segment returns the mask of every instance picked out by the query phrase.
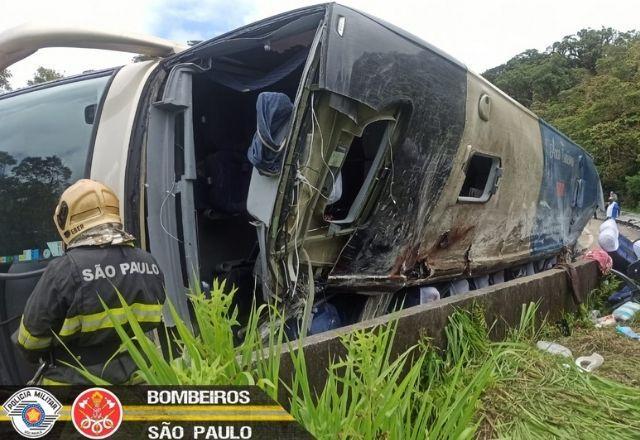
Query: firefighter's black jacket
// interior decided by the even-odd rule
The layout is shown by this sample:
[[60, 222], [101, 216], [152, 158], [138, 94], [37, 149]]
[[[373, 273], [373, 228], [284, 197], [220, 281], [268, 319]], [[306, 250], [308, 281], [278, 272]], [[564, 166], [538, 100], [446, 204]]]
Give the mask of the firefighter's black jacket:
[[165, 294], [162, 274], [156, 261], [149, 253], [129, 245], [100, 247], [92, 246], [72, 248], [63, 256], [52, 261], [40, 279], [26, 305], [21, 324], [15, 338], [18, 346], [30, 361], [53, 358], [55, 366], [48, 368], [44, 375], [49, 381], [64, 383], [88, 383], [85, 379], [73, 369], [64, 366], [61, 361], [77, 365], [59, 341], [60, 339], [90, 372], [112, 383], [125, 383], [136, 368], [127, 354], [121, 354], [110, 360], [119, 347], [121, 341], [100, 299], [105, 303], [119, 322], [125, 324], [125, 329], [131, 334], [124, 308], [116, 292], [118, 291], [146, 332], [160, 325]]

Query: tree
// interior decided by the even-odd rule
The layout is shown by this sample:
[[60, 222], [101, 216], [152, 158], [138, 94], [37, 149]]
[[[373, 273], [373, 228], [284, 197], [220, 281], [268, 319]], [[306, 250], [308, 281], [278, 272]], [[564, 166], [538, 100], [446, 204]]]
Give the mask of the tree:
[[37, 182], [45, 185], [52, 189], [66, 185], [72, 173], [70, 169], [64, 165], [59, 157], [55, 156], [49, 156], [47, 157], [27, 157], [20, 162], [20, 164], [13, 168], [13, 174], [21, 181], [27, 183], [33, 183]]
[[37, 68], [37, 69], [34, 75], [33, 79], [27, 81], [27, 85], [31, 86], [51, 81], [62, 78], [63, 76], [62, 74], [53, 69], [47, 68], [41, 66]]
[[0, 236], [0, 249], [5, 255], [21, 253], [23, 249], [40, 248], [48, 241], [54, 240], [57, 235], [51, 216], [61, 193], [69, 184], [72, 173], [57, 156], [39, 157], [26, 157], [9, 170], [10, 166], [16, 163], [16, 159], [4, 151], [0, 156], [5, 168], [4, 173], [0, 178], [0, 217], [4, 228], [12, 233]]
[[[626, 184], [625, 188], [628, 195], [632, 200], [640, 200], [640, 173], [635, 175], [626, 177]], [[635, 205], [634, 208], [636, 208], [639, 206]]]
[[596, 66], [597, 60], [601, 58], [606, 47], [610, 46], [620, 34], [611, 28], [603, 28], [599, 30], [587, 29], [583, 29], [574, 35], [566, 36], [559, 42], [555, 42], [552, 46], [552, 51], [561, 55], [571, 62], [573, 67], [578, 67], [587, 69], [592, 73], [596, 74]]
[[533, 104], [533, 96], [532, 81], [535, 76], [533, 70], [542, 62], [546, 59], [547, 55], [543, 54], [533, 48], [517, 55], [504, 64], [488, 70], [483, 74], [486, 78], [522, 104], [529, 107]]
[[594, 158], [605, 192], [612, 190], [618, 192], [624, 205], [631, 207], [640, 205], [640, 32], [620, 32], [607, 27], [599, 30], [584, 29], [553, 44], [544, 52], [529, 50], [517, 55], [505, 63], [484, 72], [485, 77], [524, 105], [530, 108], [587, 150]]
[[505, 64], [486, 71], [483, 75], [489, 80], [519, 102], [529, 108], [534, 107], [537, 102], [547, 100], [556, 95], [561, 91], [570, 88], [579, 82], [583, 74], [582, 70], [573, 68], [565, 57], [556, 53], [542, 53], [535, 49], [531, 49], [515, 56]]
[[0, 177], [4, 177], [6, 176], [7, 168], [17, 163], [14, 157], [5, 151], [0, 151]]
[[0, 71], [0, 93], [5, 93], [3, 92], [11, 91], [12, 89], [9, 81], [12, 76], [11, 72], [10, 71], [5, 69]]

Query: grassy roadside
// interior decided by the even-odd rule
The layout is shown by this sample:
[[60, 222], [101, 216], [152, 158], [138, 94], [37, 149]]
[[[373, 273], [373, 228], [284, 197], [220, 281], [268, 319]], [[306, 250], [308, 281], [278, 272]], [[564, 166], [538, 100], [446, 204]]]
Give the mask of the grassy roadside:
[[477, 438], [512, 438], [525, 439], [558, 438], [602, 439], [610, 438], [625, 439], [637, 438], [640, 431], [640, 421], [637, 416], [640, 406], [640, 390], [602, 376], [597, 373], [582, 373], [564, 358], [546, 354], [534, 348], [508, 349], [503, 342], [495, 347], [503, 353], [495, 367], [495, 382], [482, 393], [482, 407], [477, 416], [483, 420]]
[[[534, 337], [529, 338], [529, 350], [512, 352], [499, 368], [496, 382], [482, 394], [482, 407], [477, 416], [484, 418], [477, 438], [578, 438], [582, 439], [639, 438], [640, 422], [637, 416], [640, 405], [640, 342], [631, 340], [616, 333], [614, 327], [596, 328], [587, 317], [587, 310], [599, 310], [603, 316], [612, 312], [606, 304], [606, 298], [620, 287], [620, 283], [612, 277], [606, 277], [590, 295], [585, 305], [578, 314], [567, 314], [564, 319], [571, 331], [571, 336], [563, 336], [558, 327], [544, 323]], [[585, 373], [575, 368], [572, 360], [546, 354], [532, 346], [537, 337], [564, 345], [572, 351], [574, 359], [597, 352], [604, 357], [604, 364], [593, 373]], [[628, 325], [640, 332], [640, 327], [634, 321]]]
[[[481, 310], [459, 311], [450, 316], [446, 330], [448, 345], [444, 351], [433, 349], [426, 338], [397, 357], [390, 355], [396, 328], [395, 322], [372, 331], [358, 331], [342, 337], [347, 355], [329, 364], [327, 382], [322, 390], [311, 390], [303, 351], [294, 349], [291, 354], [296, 371], [294, 383], [284, 384], [279, 379], [280, 343], [286, 340], [276, 310], [265, 307], [254, 311], [242, 342], [236, 345], [233, 330], [238, 327], [231, 299], [233, 292], [227, 293], [223, 284], [215, 284], [210, 296], [198, 291], [192, 298], [199, 333], [195, 334], [174, 315], [177, 323], [175, 340], [181, 355], [166, 360], [160, 350], [142, 331], [131, 313], [128, 321], [135, 338], [130, 337], [118, 319], [112, 319], [124, 345], [138, 365], [140, 378], [148, 384], [257, 385], [275, 398], [284, 386], [292, 415], [318, 439], [381, 439], [560, 438], [636, 438], [640, 428], [640, 392], [631, 381], [621, 383], [596, 374], [585, 374], [565, 360], [539, 351], [534, 346], [541, 332], [534, 304], [524, 305], [519, 325], [511, 330], [504, 341], [494, 342], [489, 339], [489, 328]], [[267, 341], [257, 323], [266, 320]]]
[[[636, 387], [640, 394], [640, 341], [633, 341], [615, 333], [614, 328], [601, 328], [589, 327], [585, 328], [577, 327], [570, 337], [559, 338], [557, 342], [572, 350], [575, 356], [589, 355], [594, 352], [601, 354], [605, 360], [603, 364], [597, 371], [597, 375], [629, 386]], [[636, 332], [640, 333], [640, 325], [630, 325]]]
[[[596, 352], [602, 355], [605, 360], [603, 364], [597, 371], [597, 375], [606, 378], [640, 389], [640, 341], [633, 341], [616, 333], [615, 326], [602, 328], [596, 328], [592, 322], [586, 318], [589, 310], [597, 310], [602, 316], [610, 314], [613, 310], [607, 303], [607, 298], [622, 287], [621, 281], [613, 276], [608, 276], [601, 279], [598, 287], [591, 292], [586, 303], [579, 314], [566, 316], [573, 333], [569, 336], [563, 336], [553, 329], [547, 332], [559, 343], [570, 349], [575, 357], [589, 355]], [[640, 322], [637, 318], [627, 323], [633, 330], [640, 333]]]

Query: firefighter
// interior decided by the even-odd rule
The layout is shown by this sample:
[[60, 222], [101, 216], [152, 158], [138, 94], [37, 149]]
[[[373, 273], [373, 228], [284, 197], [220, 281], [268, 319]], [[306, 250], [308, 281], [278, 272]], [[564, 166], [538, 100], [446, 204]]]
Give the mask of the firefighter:
[[29, 361], [41, 361], [42, 385], [90, 383], [78, 371], [64, 364], [78, 365], [69, 352], [92, 374], [114, 384], [129, 383], [136, 367], [129, 355], [119, 350], [121, 342], [113, 323], [102, 304], [101, 299], [121, 324], [130, 332], [126, 315], [118, 291], [145, 332], [160, 326], [165, 295], [163, 276], [155, 259], [148, 253], [134, 246], [134, 237], [124, 230], [119, 211], [119, 200], [113, 191], [98, 181], [82, 179], [65, 190], [55, 210], [54, 221], [66, 249], [65, 255], [50, 262], [27, 302], [20, 326], [13, 340]]

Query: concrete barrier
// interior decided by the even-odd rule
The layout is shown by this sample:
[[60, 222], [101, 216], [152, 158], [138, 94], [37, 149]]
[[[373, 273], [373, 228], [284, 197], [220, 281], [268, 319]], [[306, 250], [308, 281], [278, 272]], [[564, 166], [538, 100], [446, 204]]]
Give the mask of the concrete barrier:
[[[505, 328], [518, 324], [523, 304], [539, 302], [538, 317], [554, 321], [560, 318], [564, 312], [576, 309], [571, 289], [571, 284], [565, 271], [560, 269], [552, 269], [535, 275], [514, 280], [441, 300], [437, 302], [408, 308], [396, 313], [309, 337], [304, 342], [305, 357], [310, 381], [318, 390], [323, 388], [326, 378], [326, 369], [331, 359], [344, 354], [344, 349], [339, 340], [342, 336], [355, 330], [371, 328], [388, 322], [392, 319], [398, 319], [397, 332], [394, 342], [394, 352], [400, 352], [415, 344], [423, 334], [429, 336], [437, 346], [443, 347], [445, 343], [444, 328], [450, 315], [457, 309], [467, 309], [475, 303], [481, 306], [484, 311], [488, 323], [496, 322], [491, 337], [502, 338]], [[580, 281], [581, 292], [575, 292], [583, 301], [592, 289], [596, 287], [599, 276], [597, 264], [591, 261], [573, 263]], [[286, 352], [282, 354], [280, 376], [289, 383], [293, 373], [290, 355]]]

